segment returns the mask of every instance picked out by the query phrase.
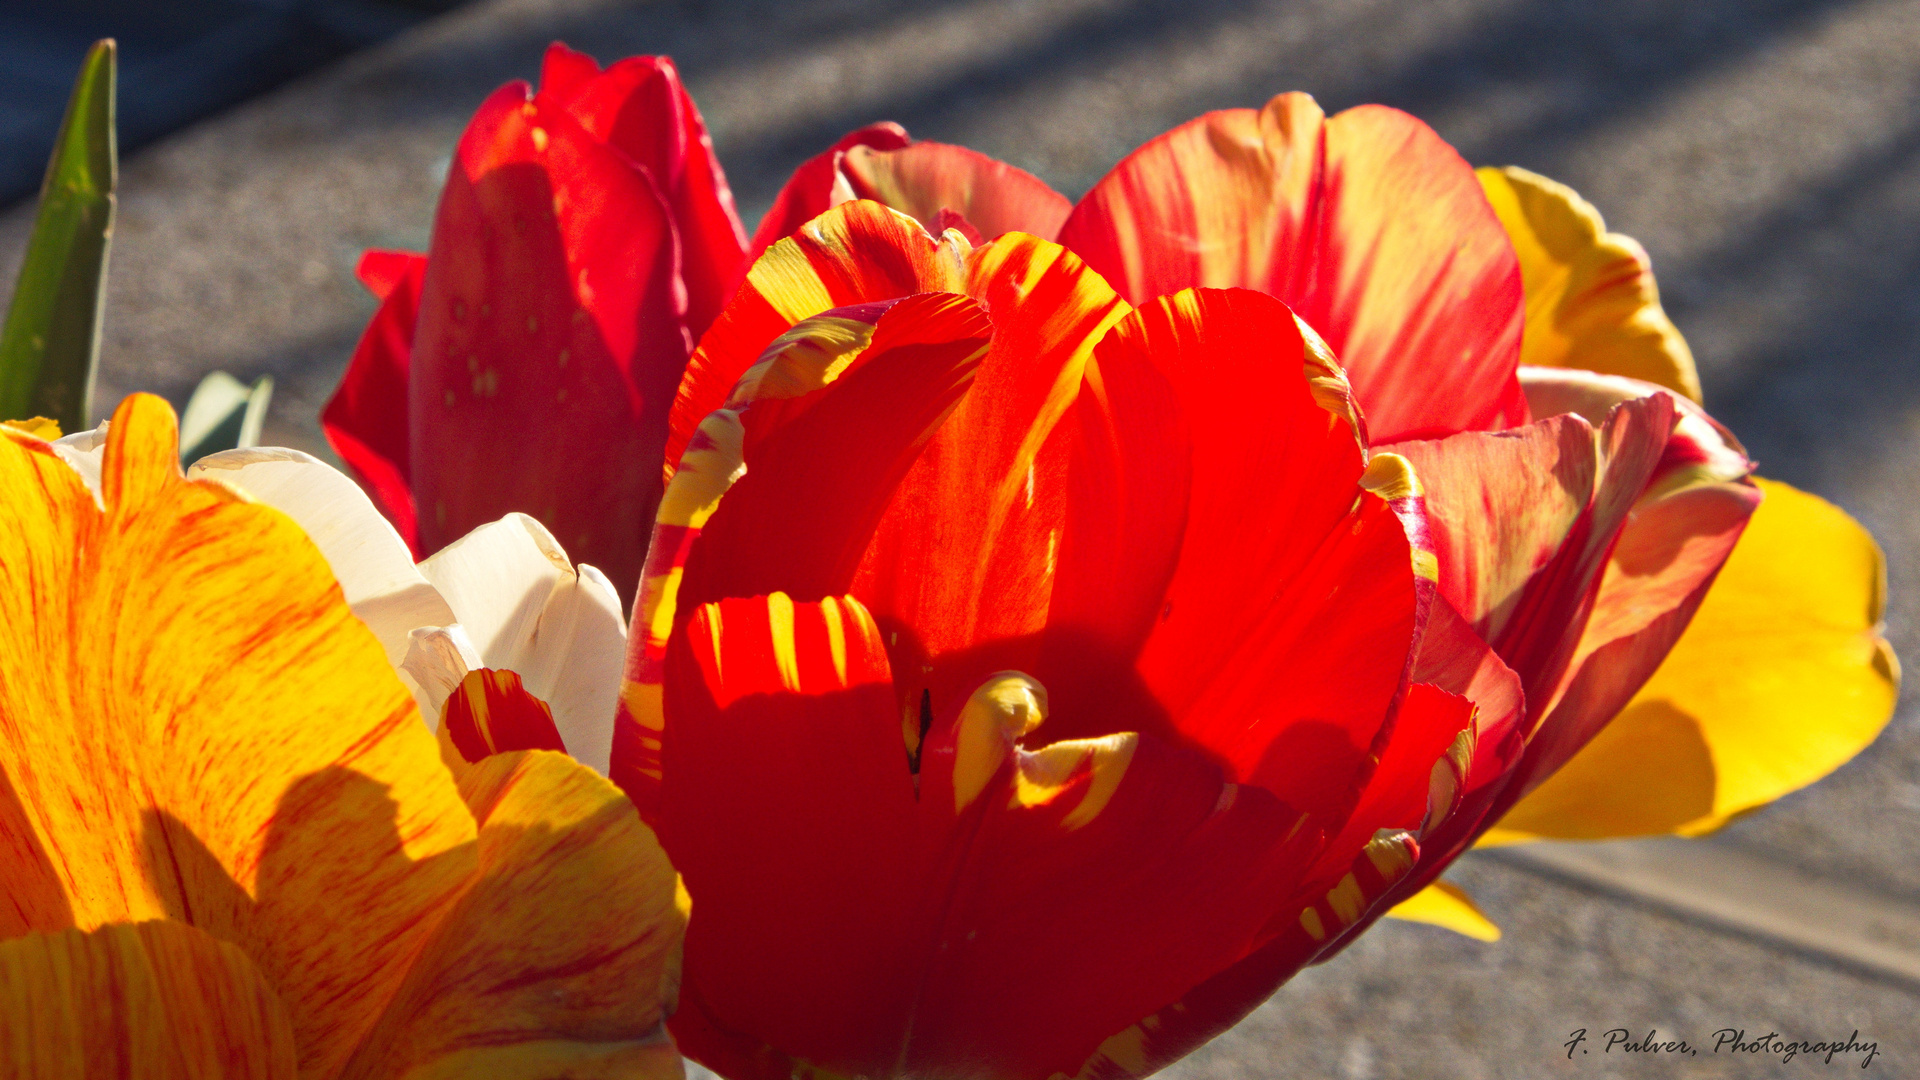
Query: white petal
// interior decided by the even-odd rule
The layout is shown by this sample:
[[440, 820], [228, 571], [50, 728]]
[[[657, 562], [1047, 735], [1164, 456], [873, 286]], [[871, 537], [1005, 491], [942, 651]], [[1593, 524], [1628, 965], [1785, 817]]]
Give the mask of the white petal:
[[455, 612], [414, 565], [406, 544], [356, 483], [342, 473], [305, 453], [285, 448], [247, 448], [212, 454], [192, 465], [189, 477], [217, 479], [290, 516], [314, 540], [338, 579], [350, 608], [371, 628], [397, 669], [408, 655], [410, 631], [419, 626], [443, 626], [455, 621]]
[[562, 741], [571, 756], [605, 775], [609, 764], [614, 715], [625, 662], [626, 632], [619, 596], [599, 569], [584, 564], [552, 590], [518, 671], [527, 690], [548, 703]]
[[96, 503], [104, 509], [101, 474], [103, 454], [109, 422], [103, 422], [95, 428], [66, 436], [51, 443], [52, 449], [78, 473], [91, 492]]
[[453, 618], [466, 629], [485, 667], [510, 669], [526, 677], [525, 666], [537, 624], [553, 589], [574, 573], [561, 547], [535, 519], [518, 512], [478, 528], [419, 564], [419, 570], [451, 607]]
[[400, 668], [402, 679], [414, 694], [429, 729], [437, 730], [445, 702], [469, 671], [482, 666], [477, 652], [461, 625], [417, 627], [409, 636], [409, 648]]

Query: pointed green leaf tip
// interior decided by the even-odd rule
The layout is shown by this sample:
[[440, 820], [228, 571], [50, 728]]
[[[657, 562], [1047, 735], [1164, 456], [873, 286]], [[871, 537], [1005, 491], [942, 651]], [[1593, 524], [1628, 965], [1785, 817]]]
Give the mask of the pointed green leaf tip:
[[22, 262], [0, 341], [0, 420], [47, 416], [69, 432], [86, 429], [98, 353], [106, 263], [114, 217], [117, 156], [115, 125], [116, 46], [107, 38], [89, 49], [69, 102], [41, 190], [38, 216]]

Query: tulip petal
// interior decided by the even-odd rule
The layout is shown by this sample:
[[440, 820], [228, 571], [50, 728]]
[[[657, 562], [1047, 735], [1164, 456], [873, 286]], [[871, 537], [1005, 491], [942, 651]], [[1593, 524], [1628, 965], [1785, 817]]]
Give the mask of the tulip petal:
[[890, 121], [869, 125], [846, 134], [826, 150], [802, 163], [777, 195], [756, 229], [750, 246], [749, 263], [755, 263], [774, 244], [798, 231], [805, 224], [841, 203], [858, 198], [847, 183], [841, 167], [845, 154], [856, 147], [868, 147], [884, 151], [900, 149], [911, 142], [904, 128]]
[[972, 253], [967, 289], [992, 320], [992, 343], [968, 391], [898, 483], [846, 588], [862, 599], [889, 634], [889, 649], [903, 706], [916, 709], [924, 690], [938, 709], [964, 697], [988, 674], [1007, 667], [1034, 668], [1036, 636], [1045, 624], [1060, 539], [1070, 441], [1059, 425], [1076, 400], [1094, 345], [1129, 308], [1074, 256], [1052, 243], [1014, 233]]
[[[697, 903], [687, 934], [686, 994], [735, 1029], [803, 1056], [833, 1046], [855, 1055], [889, 1058], [911, 998], [912, 879], [916, 793], [901, 738], [880, 632], [862, 606], [849, 599], [797, 603], [780, 595], [728, 601], [698, 610], [668, 655], [661, 834]], [[713, 1060], [695, 1040], [686, 1049], [698, 1059]]]
[[681, 272], [687, 295], [687, 327], [696, 342], [717, 315], [743, 266], [747, 239], [705, 125], [672, 60], [664, 56], [637, 56], [620, 60], [601, 72], [591, 58], [556, 42], [549, 46], [538, 97], [571, 115], [586, 130], [645, 170], [670, 205], [681, 255]]
[[[990, 1075], [1042, 1077], [1077, 1068], [1106, 1035], [1171, 999], [1242, 954], [1296, 874], [1309, 837], [1294, 827], [1299, 818], [1264, 792], [1228, 785], [1215, 765], [1167, 744], [1129, 734], [1021, 750], [992, 714], [964, 709], [927, 743], [917, 786], [902, 750], [880, 628], [852, 598], [800, 605], [778, 595], [704, 606], [669, 657], [665, 834], [698, 901], [689, 930], [686, 977], [688, 1022], [674, 1021], [691, 1054], [751, 1077], [788, 1075], [802, 1062], [841, 1072], [925, 1072], [941, 1062], [968, 1060]], [[1015, 970], [1075, 972], [1075, 993], [1041, 980], [1007, 978]], [[972, 784], [962, 787], [969, 732], [984, 737]]]
[[242, 951], [180, 922], [154, 921], [28, 935], [0, 942], [0, 1015], [9, 1018], [0, 1028], [0, 1058], [10, 1079], [41, 1080], [113, 1076], [187, 1080], [215, 1076], [247, 1080], [293, 1080], [296, 1074], [293, 1032], [285, 1006]]
[[[807, 598], [840, 593], [854, 580], [882, 517], [917, 457], [969, 391], [987, 348], [988, 322], [976, 303], [950, 294], [902, 302], [883, 316], [860, 365], [819, 393], [818, 403], [760, 441], [750, 441], [745, 477], [732, 487], [704, 528], [689, 557], [678, 603], [682, 611], [710, 600], [784, 590]], [[754, 406], [744, 416], [751, 437]]]
[[1740, 813], [1811, 783], [1853, 757], [1879, 733], [1892, 713], [1898, 686], [1898, 662], [1878, 630], [1884, 607], [1884, 563], [1871, 537], [1837, 507], [1782, 483], [1761, 479], [1764, 497], [1683, 635], [1625, 709], [1555, 774], [1515, 805], [1488, 839], [1497, 842], [1535, 837], [1598, 838], [1668, 832], [1695, 835], [1713, 830]]
[[488, 97], [462, 138], [437, 214], [410, 375], [412, 485], [420, 511], [420, 548], [428, 553], [507, 512], [528, 512], [546, 524], [577, 557], [601, 567], [624, 590], [637, 583], [660, 481], [657, 463], [673, 392], [691, 347], [674, 220], [664, 194], [631, 159], [592, 136], [565, 110], [551, 107], [516, 83]]
[[1499, 927], [1485, 916], [1464, 890], [1445, 881], [1436, 881], [1388, 911], [1388, 917], [1442, 927], [1476, 940], [1487, 942], [1499, 941], [1501, 934]]
[[472, 1076], [534, 1079], [555, 1076], [630, 1076], [650, 1080], [679, 1080], [682, 1066], [662, 1026], [672, 1004], [682, 917], [675, 903], [674, 871], [661, 848], [616, 787], [559, 753], [526, 751], [490, 756], [462, 772], [459, 791], [479, 823], [478, 871], [456, 905], [438, 923], [382, 1020], [346, 1071], [349, 1076]]
[[806, 227], [774, 244], [754, 262], [741, 286], [688, 362], [675, 399], [664, 459], [669, 476], [700, 421], [727, 401], [737, 383], [777, 337], [802, 320], [840, 307], [893, 300], [923, 292], [962, 292], [965, 243], [931, 237], [914, 219], [870, 201], [846, 202], [804, 223]]
[[469, 764], [498, 753], [529, 750], [568, 751], [547, 704], [526, 691], [518, 675], [511, 671], [480, 668], [469, 671], [446, 700], [439, 727]]
[[[1137, 660], [1137, 671], [1179, 737], [1204, 747], [1227, 766], [1231, 778], [1265, 787], [1301, 810], [1345, 815], [1368, 767], [1368, 753], [1401, 689], [1417, 634], [1416, 558], [1390, 502], [1363, 487], [1364, 453], [1346, 416], [1321, 407], [1304, 376], [1309, 346], [1291, 312], [1270, 297], [1244, 290], [1192, 290], [1155, 301], [1122, 321], [1097, 350], [1102, 370], [1148, 363], [1171, 385], [1188, 422], [1192, 471], [1182, 546], [1158, 616]], [[1263, 493], [1257, 505], [1245, 498], [1249, 490]]]
[[361, 257], [359, 276], [380, 299], [380, 305], [356, 347], [341, 382], [321, 414], [322, 428], [330, 445], [352, 469], [410, 549], [418, 553], [416, 508], [410, 484], [410, 432], [407, 400], [411, 352], [426, 269], [426, 257], [411, 253], [370, 250]]
[[14, 901], [0, 908], [0, 936], [156, 918], [177, 918], [244, 949], [287, 1005], [305, 1071], [333, 1075], [394, 992], [410, 960], [473, 868], [474, 823], [373, 635], [350, 613], [320, 553], [289, 518], [216, 485], [181, 480], [172, 412], [157, 398], [135, 395], [122, 404], [111, 421], [103, 466], [104, 513], [65, 463], [17, 438], [0, 442], [0, 534], [12, 587], [0, 591], [0, 746], [0, 870]]
[[1597, 432], [1576, 415], [1555, 416], [1508, 433], [1465, 432], [1440, 440], [1399, 443], [1389, 448], [1411, 460], [1426, 484], [1426, 507], [1441, 571], [1440, 593], [1522, 678], [1536, 726], [1560, 694], [1574, 666], [1575, 650], [1617, 533], [1660, 465], [1676, 420], [1675, 398], [1662, 392], [1618, 404]]
[[1157, 138], [1124, 160], [1078, 204], [1059, 236], [1135, 304], [1188, 287], [1246, 287], [1276, 295], [1322, 335], [1347, 370], [1378, 442], [1511, 426], [1527, 420], [1526, 404], [1513, 377], [1521, 345], [1524, 297], [1512, 246], [1468, 165], [1427, 126], [1402, 111], [1367, 105], [1327, 118], [1309, 96], [1295, 93], [1278, 96], [1263, 109], [1212, 112]]
[[1071, 203], [1038, 178], [1022, 170], [963, 147], [933, 142], [919, 142], [896, 149], [880, 149], [862, 144], [848, 148], [841, 167], [856, 197], [882, 202], [919, 220], [932, 233], [943, 231], [942, 212], [958, 215], [974, 228], [983, 240], [993, 240], [1008, 232], [1022, 232], [1053, 241], [1071, 211]]
[[1607, 232], [1600, 213], [1570, 188], [1522, 168], [1511, 167], [1477, 169], [1477, 175], [1514, 248], [1523, 279], [1526, 302], [1525, 330], [1520, 359], [1522, 365], [1578, 368], [1647, 381], [1675, 391], [1698, 403], [1702, 395], [1691, 350], [1662, 308], [1648, 256], [1639, 243], [1621, 234]]

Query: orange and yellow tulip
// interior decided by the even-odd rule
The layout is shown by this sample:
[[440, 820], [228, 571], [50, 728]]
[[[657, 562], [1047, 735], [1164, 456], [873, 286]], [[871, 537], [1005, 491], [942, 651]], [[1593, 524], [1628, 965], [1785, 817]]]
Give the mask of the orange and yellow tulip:
[[352, 613], [321, 551], [290, 518], [217, 482], [181, 477], [173, 414], [159, 399], [135, 395], [117, 409], [95, 457], [8, 429], [0, 437], [0, 823], [0, 1072], [23, 1077], [137, 1076], [333, 1077], [600, 1074], [679, 1077], [682, 1065], [661, 1025], [673, 1002], [681, 924], [671, 864], [616, 788], [560, 753], [498, 753], [470, 765], [437, 745], [370, 629]]

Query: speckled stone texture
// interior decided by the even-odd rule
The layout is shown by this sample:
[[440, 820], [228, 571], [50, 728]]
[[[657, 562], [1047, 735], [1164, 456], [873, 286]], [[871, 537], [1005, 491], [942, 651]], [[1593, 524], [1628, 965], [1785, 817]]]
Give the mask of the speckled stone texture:
[[[477, 4], [151, 147], [124, 167], [99, 401], [147, 388], [180, 402], [211, 367], [281, 380], [265, 440], [322, 452], [316, 418], [372, 305], [350, 274], [364, 246], [423, 247], [450, 146], [468, 114], [501, 81], [535, 74], [543, 45], [558, 37], [607, 59], [638, 51], [674, 54], [703, 109], [750, 225], [795, 163], [850, 126], [892, 117], [920, 136], [964, 143], [1033, 171], [1075, 196], [1138, 142], [1209, 107], [1256, 106], [1281, 90], [1310, 90], [1330, 110], [1377, 100], [1420, 114], [1476, 163], [1517, 163], [1571, 183], [1651, 251], [1669, 309], [1699, 355], [1710, 408], [1739, 433], [1767, 473], [1824, 494], [1866, 521], [1888, 551], [1892, 587], [1891, 636], [1903, 658], [1917, 656], [1913, 600], [1920, 583], [1920, 20], [1920, 0], [1580, 3], [1558, 0], [1226, 2], [1222, 0], [974, 0], [791, 2], [739, 0], [633, 6], [586, 0], [496, 0]], [[1920, 1076], [1920, 990], [1701, 927], [1482, 857], [1455, 871], [1508, 934], [1486, 946], [1423, 927], [1384, 925], [1335, 962], [1301, 976], [1237, 1030], [1168, 1074], [1198, 1078]], [[1827, 782], [1734, 825], [1719, 840], [1894, 895], [1920, 896], [1920, 742], [1912, 696], [1879, 744]], [[1881, 1047], [1871, 1068], [1765, 1057], [1574, 1055], [1560, 1049], [1571, 1029], [1622, 1027], [1710, 1044], [1723, 1026], [1816, 1039], [1858, 1030]], [[0, 274], [12, 275], [30, 211], [17, 205], [0, 222]]]

